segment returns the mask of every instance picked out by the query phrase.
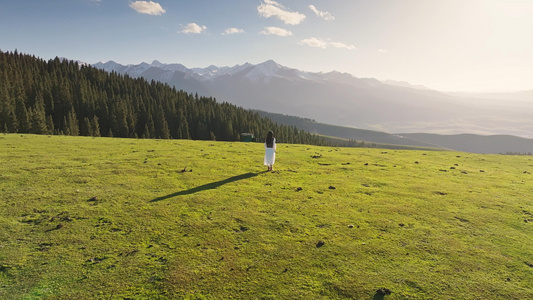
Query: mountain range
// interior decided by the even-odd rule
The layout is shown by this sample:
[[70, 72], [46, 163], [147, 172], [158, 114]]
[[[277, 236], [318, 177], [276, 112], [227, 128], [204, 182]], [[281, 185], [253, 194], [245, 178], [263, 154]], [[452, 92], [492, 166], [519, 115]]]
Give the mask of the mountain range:
[[417, 133], [456, 135], [465, 133], [483, 135], [510, 135], [526, 138], [533, 137], [533, 91], [510, 93], [488, 93], [484, 94], [446, 93], [401, 81], [382, 81], [372, 78], [357, 78], [350, 74], [333, 71], [326, 73], [307, 72], [283, 66], [271, 60], [256, 65], [248, 63], [231, 67], [210, 66], [205, 68], [188, 68], [181, 64], [164, 64], [156, 60], [151, 63], [143, 63], [135, 65], [123, 65], [112, 61], [96, 63], [93, 67], [122, 74], [163, 82], [187, 92], [214, 97], [219, 102], [227, 102], [246, 108], [311, 119], [321, 123], [383, 132], [408, 134]]

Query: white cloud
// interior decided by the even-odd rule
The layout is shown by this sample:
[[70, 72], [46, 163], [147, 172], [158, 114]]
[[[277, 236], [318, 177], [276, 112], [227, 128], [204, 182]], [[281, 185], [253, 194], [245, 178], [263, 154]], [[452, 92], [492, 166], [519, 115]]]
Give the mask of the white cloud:
[[129, 6], [133, 9], [137, 11], [139, 13], [153, 15], [160, 15], [166, 12], [165, 9], [162, 8], [160, 4], [152, 1], [134, 1], [136, 2], [131, 2]]
[[300, 41], [299, 44], [302, 45], [306, 45], [312, 47], [320, 48], [324, 49], [332, 47], [335, 48], [342, 48], [350, 50], [354, 50], [357, 48], [353, 45], [348, 45], [344, 43], [338, 42], [334, 42], [324, 41], [320, 39], [312, 37], [312, 38], [305, 39]]
[[354, 50], [357, 48], [353, 45], [349, 45], [339, 42], [329, 42], [328, 45], [332, 46], [330, 47], [340, 48], [344, 48], [350, 50]]
[[285, 37], [286, 36], [291, 36], [292, 34], [292, 32], [288, 30], [277, 27], [266, 27], [265, 30], [260, 32], [260, 34], [267, 35], [276, 35]]
[[327, 12], [323, 12], [318, 10], [314, 5], [309, 5], [309, 7], [318, 17], [322, 18], [327, 21], [335, 20], [334, 19], [334, 17], [330, 14], [332, 13]]
[[327, 47], [327, 43], [319, 39], [315, 38], [309, 38], [307, 39], [301, 40], [299, 44], [302, 45], [308, 45], [306, 46], [321, 48], [326, 49]]
[[272, 17], [276, 17], [284, 22], [285, 24], [296, 25], [300, 23], [305, 19], [305, 15], [297, 12], [293, 12], [287, 11], [285, 7], [279, 3], [275, 1], [271, 0], [264, 0], [264, 3], [261, 3], [257, 8], [259, 15], [266, 18]]
[[379, 49], [378, 52], [383, 53], [387, 53], [388, 51], [384, 49]]
[[233, 28], [229, 28], [225, 30], [222, 34], [223, 35], [228, 35], [244, 33], [245, 31], [243, 29]]
[[207, 29], [207, 27], [205, 26], [201, 26], [195, 23], [190, 23], [186, 25], [180, 33], [189, 34], [199, 34], [204, 33]]

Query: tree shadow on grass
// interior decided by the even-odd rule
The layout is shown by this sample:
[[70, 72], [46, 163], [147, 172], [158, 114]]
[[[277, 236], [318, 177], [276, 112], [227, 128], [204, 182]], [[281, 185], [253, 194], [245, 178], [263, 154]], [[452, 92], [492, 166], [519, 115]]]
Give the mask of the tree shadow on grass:
[[262, 171], [264, 172], [254, 173], [250, 172], [235, 176], [219, 181], [210, 183], [200, 186], [186, 190], [178, 192], [164, 196], [159, 197], [152, 200], [149, 202], [156, 202], [161, 201], [180, 196], [188, 195], [207, 190], [214, 189], [226, 184], [246, 179], [252, 178], [269, 171]]

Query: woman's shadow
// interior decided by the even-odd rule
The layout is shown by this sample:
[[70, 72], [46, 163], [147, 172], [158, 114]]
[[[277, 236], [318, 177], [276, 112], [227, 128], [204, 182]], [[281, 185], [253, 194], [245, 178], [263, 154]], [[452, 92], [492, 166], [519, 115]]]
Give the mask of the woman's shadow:
[[269, 172], [267, 171], [256, 173], [252, 173], [250, 172], [235, 176], [222, 180], [215, 182], [210, 183], [200, 186], [189, 189], [164, 196], [159, 197], [152, 200], [149, 202], [157, 202], [175, 197], [180, 196], [188, 195], [207, 190], [214, 189], [226, 184], [246, 179], [252, 178], [264, 173]]

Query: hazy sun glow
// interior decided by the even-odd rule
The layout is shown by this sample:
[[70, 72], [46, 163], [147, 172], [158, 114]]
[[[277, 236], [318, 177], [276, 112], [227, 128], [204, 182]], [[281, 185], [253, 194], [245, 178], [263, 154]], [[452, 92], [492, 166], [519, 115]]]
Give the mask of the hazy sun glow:
[[307, 71], [328, 72], [333, 70], [350, 73], [355, 76], [406, 81], [445, 91], [468, 90], [533, 90], [533, 0], [370, 0], [332, 1], [266, 0], [259, 1], [215, 0], [178, 2], [82, 0], [78, 1], [58, 0], [50, 3], [15, 1], [0, 2], [0, 49], [7, 51], [15, 49], [47, 59], [57, 56], [93, 63], [99, 61], [113, 60], [123, 63], [149, 62], [155, 59], [171, 63], [180, 63], [190, 67], [199, 67], [211, 65], [228, 66], [249, 62], [258, 63], [271, 59], [283, 65]]

